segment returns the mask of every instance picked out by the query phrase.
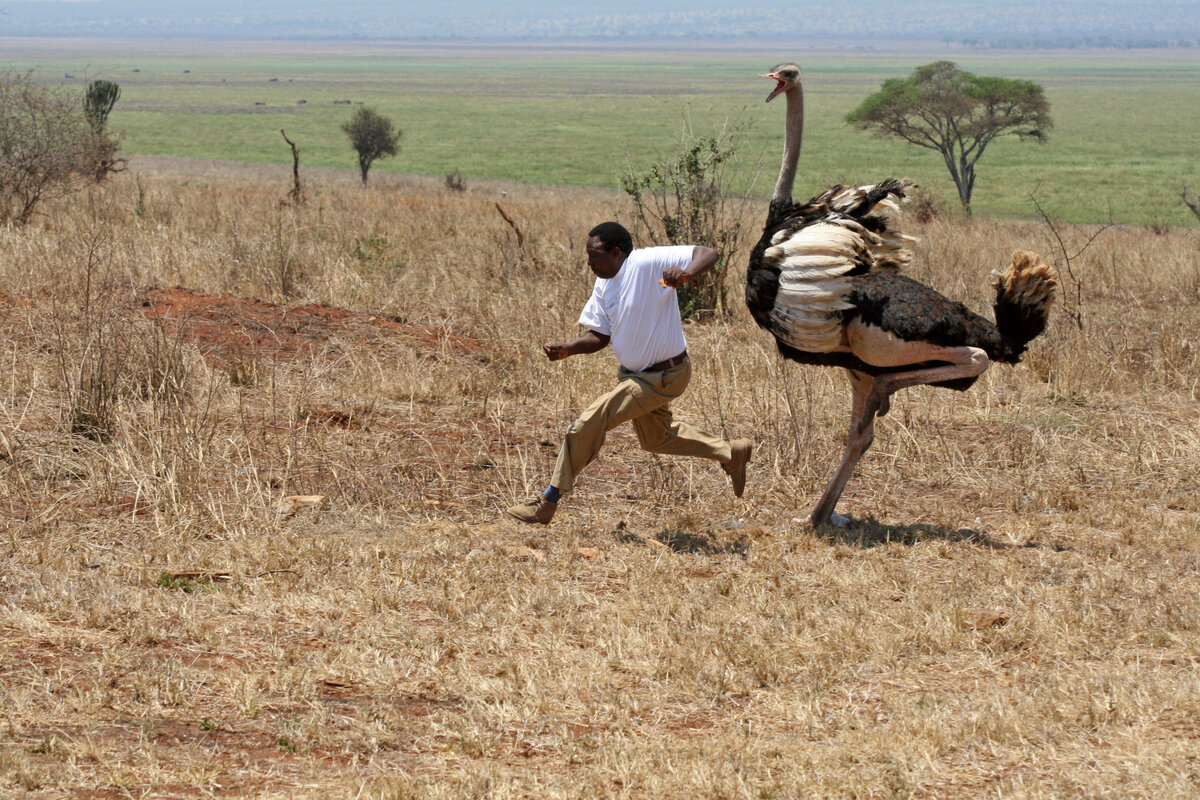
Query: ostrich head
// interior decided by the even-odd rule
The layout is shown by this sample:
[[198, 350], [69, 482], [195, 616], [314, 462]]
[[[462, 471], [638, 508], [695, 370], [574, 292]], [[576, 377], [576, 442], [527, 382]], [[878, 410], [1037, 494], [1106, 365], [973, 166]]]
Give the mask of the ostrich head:
[[787, 63], [776, 66], [770, 72], [760, 75], [760, 77], [776, 80], [777, 84], [773, 91], [766, 97], [766, 102], [769, 102], [778, 95], [800, 87], [801, 81], [801, 75], [799, 67], [794, 64]]

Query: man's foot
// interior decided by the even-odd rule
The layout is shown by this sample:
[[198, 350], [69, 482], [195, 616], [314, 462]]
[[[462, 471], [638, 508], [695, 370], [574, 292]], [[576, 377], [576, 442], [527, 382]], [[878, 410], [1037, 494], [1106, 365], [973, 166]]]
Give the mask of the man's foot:
[[528, 524], [540, 524], [545, 525], [550, 523], [557, 509], [557, 503], [551, 502], [543, 496], [539, 496], [524, 503], [509, 508], [505, 511], [511, 517]]
[[729, 463], [723, 466], [724, 471], [730, 476], [735, 496], [740, 498], [744, 490], [746, 478], [746, 468], [752, 452], [753, 443], [747, 439], [738, 439], [731, 442], [731, 459]]

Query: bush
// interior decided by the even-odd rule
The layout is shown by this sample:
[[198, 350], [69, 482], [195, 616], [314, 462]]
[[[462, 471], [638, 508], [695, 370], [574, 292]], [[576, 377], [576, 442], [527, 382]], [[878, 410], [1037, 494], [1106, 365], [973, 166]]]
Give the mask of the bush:
[[731, 134], [726, 130], [715, 136], [698, 138], [685, 131], [681, 150], [674, 158], [657, 163], [640, 173], [632, 171], [622, 179], [622, 188], [632, 201], [634, 236], [640, 238], [642, 234], [655, 244], [686, 244], [707, 246], [717, 251], [720, 257], [717, 265], [699, 281], [682, 285], [678, 290], [681, 313], [685, 318], [695, 318], [707, 313], [728, 313], [725, 282], [727, 262], [745, 242], [748, 234], [741, 222], [749, 200], [749, 194], [732, 195], [728, 190], [736, 160]]
[[144, 316], [142, 300], [126, 275], [113, 263], [112, 230], [106, 222], [96, 221], [76, 236], [65, 237], [55, 258], [59, 271], [53, 276], [49, 315], [42, 327], [49, 350], [54, 354], [64, 409], [63, 427], [72, 434], [101, 443], [108, 442], [118, 428], [122, 406], [131, 400], [148, 401], [164, 423], [168, 417], [194, 418], [187, 404], [191, 379], [182, 337], [172, 335]]
[[945, 216], [947, 212], [944, 201], [940, 197], [921, 187], [917, 187], [910, 195], [910, 214], [918, 223], [927, 224], [938, 218]]
[[463, 192], [467, 189], [467, 185], [459, 170], [455, 170], [445, 175], [445, 185], [447, 189], [456, 192]]
[[83, 113], [78, 99], [58, 89], [35, 83], [29, 73], [20, 74], [0, 72], [0, 223], [12, 222], [19, 225], [28, 222], [40, 203], [69, 194], [75, 190], [81, 181], [91, 178], [101, 158], [112, 156], [98, 152], [99, 143], [108, 141], [106, 137], [95, 137]]

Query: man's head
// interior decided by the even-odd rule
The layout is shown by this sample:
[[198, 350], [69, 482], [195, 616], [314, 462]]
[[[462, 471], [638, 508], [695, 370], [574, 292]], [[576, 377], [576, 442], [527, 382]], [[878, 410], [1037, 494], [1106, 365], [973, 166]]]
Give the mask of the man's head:
[[589, 267], [597, 277], [608, 279], [615, 276], [633, 248], [632, 238], [628, 230], [618, 223], [609, 221], [600, 224], [589, 231], [586, 246]]

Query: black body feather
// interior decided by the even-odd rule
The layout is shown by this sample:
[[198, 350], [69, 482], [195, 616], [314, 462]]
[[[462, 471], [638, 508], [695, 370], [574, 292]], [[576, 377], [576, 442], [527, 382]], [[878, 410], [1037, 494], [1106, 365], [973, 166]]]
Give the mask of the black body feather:
[[[1025, 348], [1025, 344], [1041, 332], [1046, 316], [1030, 313], [1026, 306], [998, 293], [995, 311], [999, 326], [925, 285], [890, 270], [871, 270], [865, 263], [850, 271], [851, 287], [845, 299], [853, 307], [842, 312], [843, 325], [857, 317], [908, 342], [924, 342], [949, 347], [973, 346], [984, 350], [992, 361], [1015, 363]], [[851, 197], [852, 202], [835, 206], [835, 200], [844, 187], [834, 186], [806, 203], [784, 206], [773, 203], [768, 213], [768, 223], [751, 256], [747, 273], [746, 292], [747, 306], [758, 325], [776, 335], [770, 315], [778, 294], [781, 267], [764, 256], [779, 232], [790, 233], [822, 220], [848, 215], [873, 233], [887, 230], [887, 219], [866, 213], [890, 193], [902, 198], [909, 183], [888, 179], [871, 190]], [[850, 353], [805, 351], [786, 344], [778, 335], [774, 336], [781, 355], [799, 363], [847, 368], [874, 376], [936, 366], [943, 361], [887, 367], [871, 366]], [[974, 377], [931, 384], [962, 391], [974, 384]]]

